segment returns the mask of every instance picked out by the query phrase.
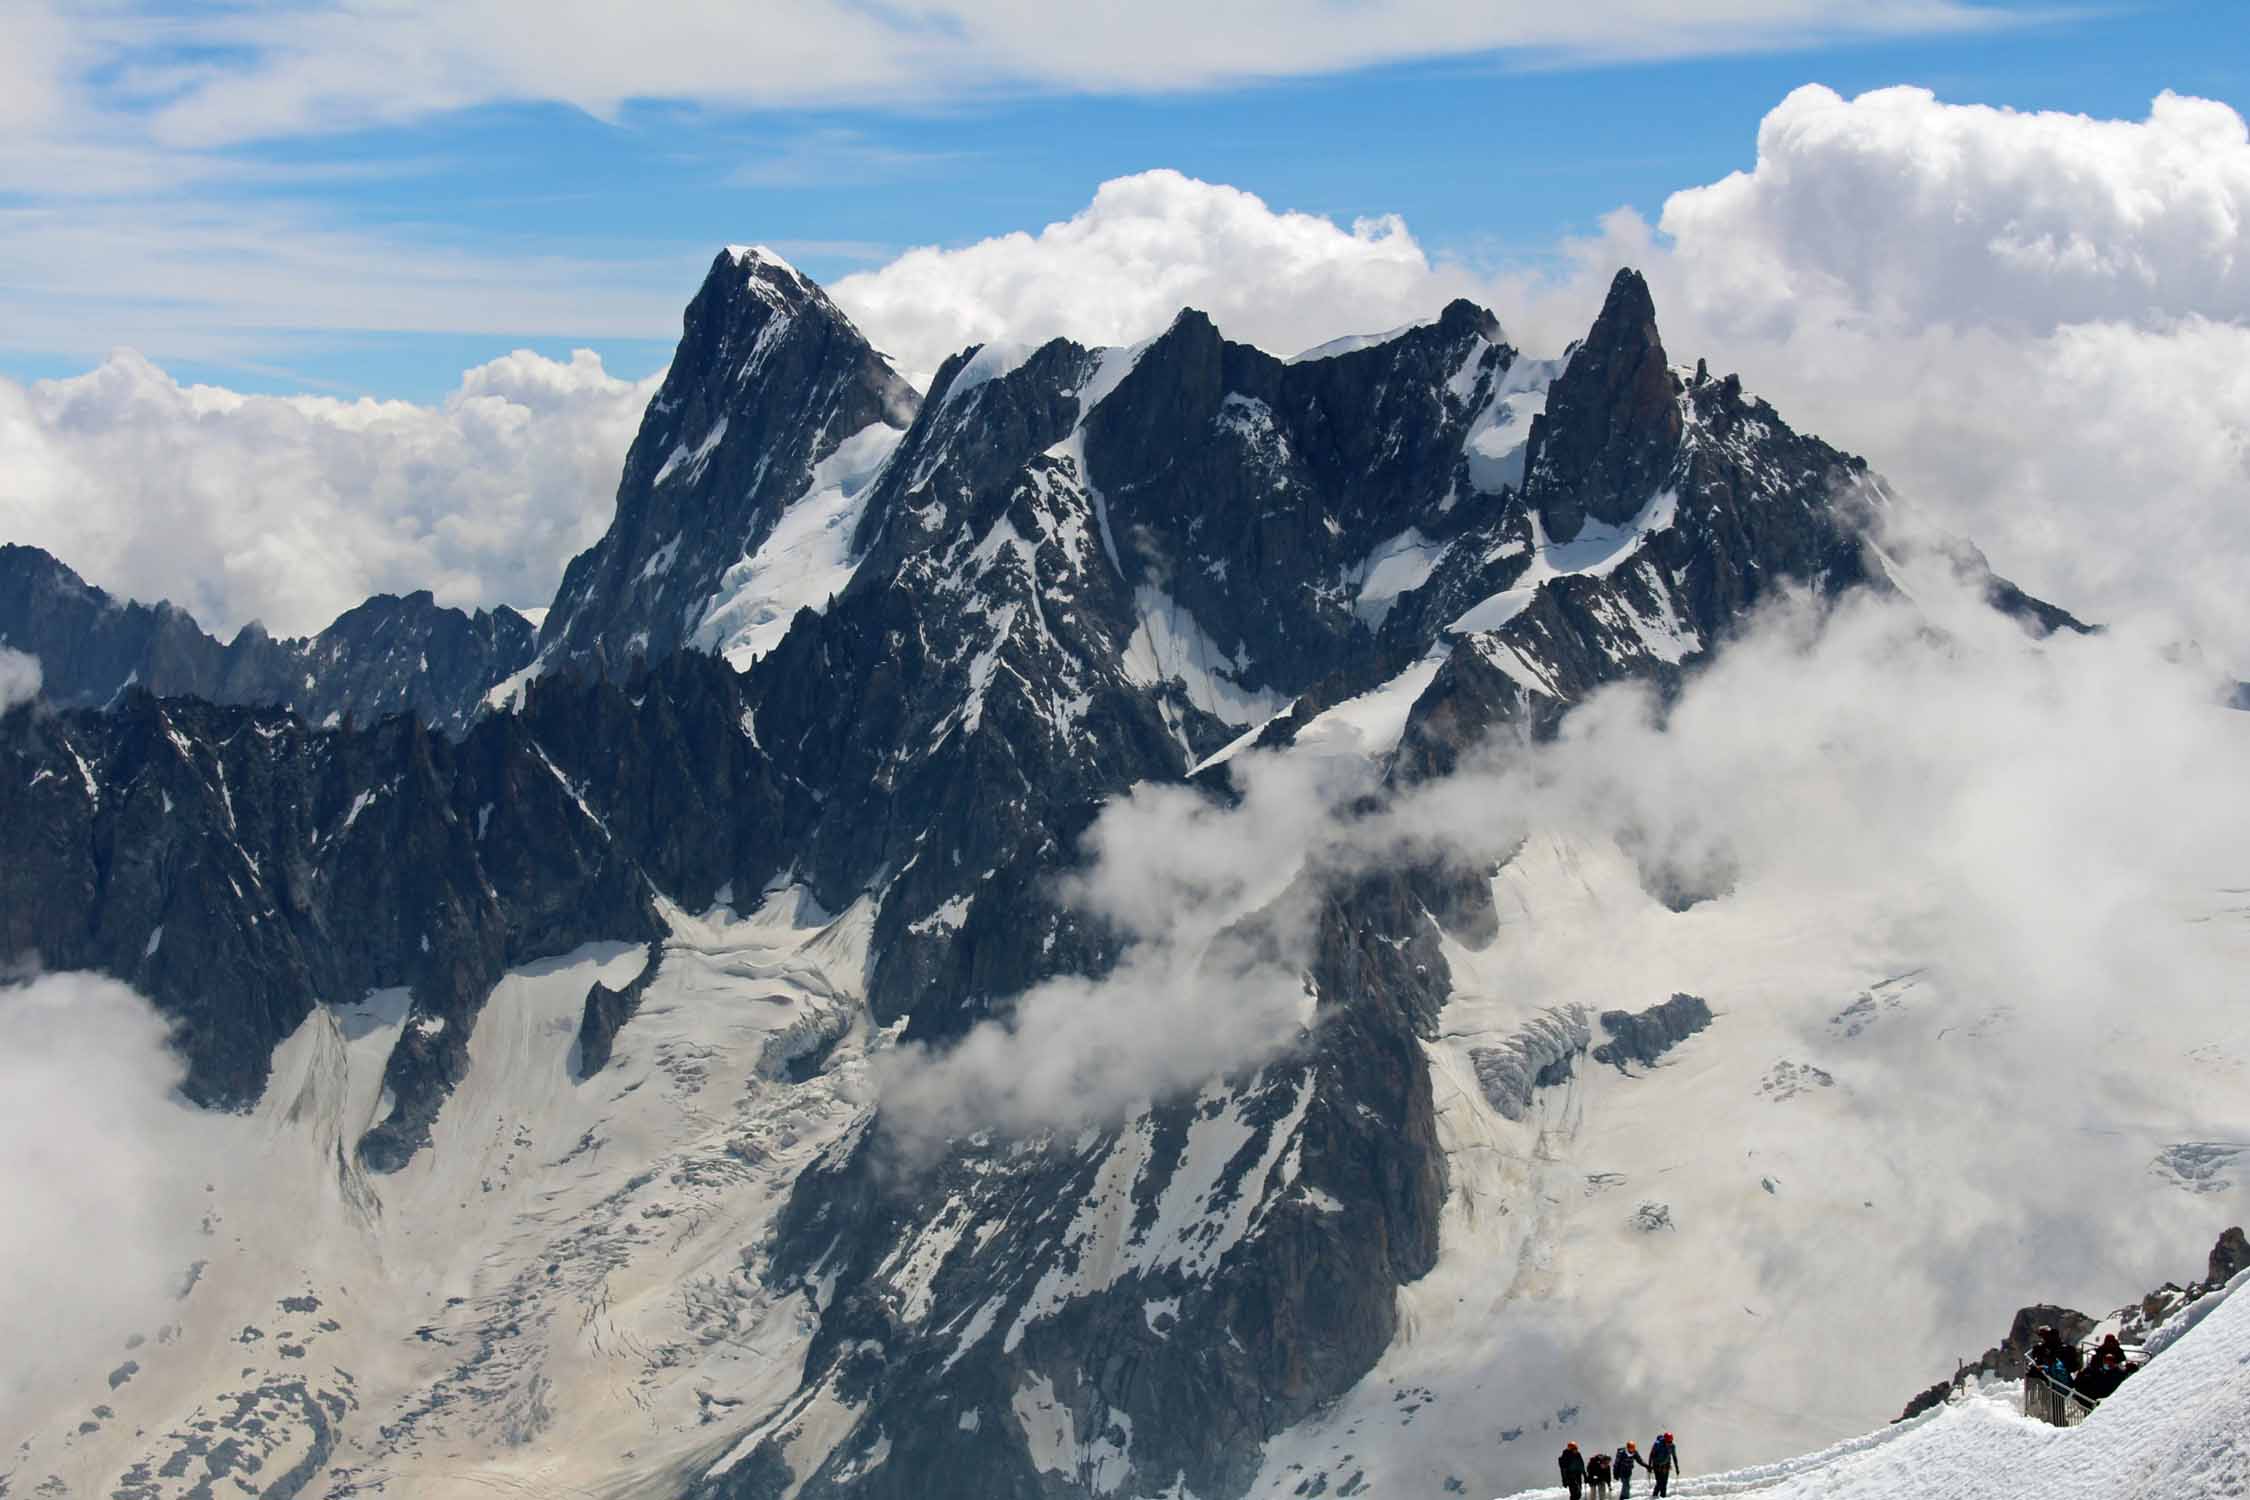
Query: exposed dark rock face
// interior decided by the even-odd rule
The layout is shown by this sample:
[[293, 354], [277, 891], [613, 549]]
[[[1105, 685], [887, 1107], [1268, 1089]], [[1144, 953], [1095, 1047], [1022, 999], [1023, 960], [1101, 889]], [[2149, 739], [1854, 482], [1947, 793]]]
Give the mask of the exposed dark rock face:
[[[1131, 1466], [1120, 1492], [1146, 1492], [1179, 1481], [1197, 1493], [1241, 1493], [1255, 1473], [1258, 1445], [1364, 1374], [1397, 1332], [1395, 1287], [1434, 1265], [1444, 1186], [1427, 1071], [1417, 1041], [1446, 984], [1433, 932], [1399, 947], [1381, 935], [1407, 919], [1409, 899], [1395, 881], [1338, 884], [1324, 896], [1320, 952], [1311, 974], [1323, 1019], [1300, 1053], [1089, 1139], [962, 1151], [908, 1184], [888, 1170], [880, 1122], [845, 1162], [803, 1180], [777, 1233], [780, 1277], [837, 1287], [808, 1365], [869, 1404], [859, 1426], [889, 1437], [891, 1461], [864, 1474], [849, 1442], [808, 1475], [748, 1462], [694, 1492], [720, 1497], [768, 1496], [800, 1480], [803, 1495], [924, 1495], [940, 1471], [951, 1494], [1044, 1494], [1052, 1483], [1031, 1467], [1009, 1415], [1017, 1395], [1045, 1382], [1081, 1443], [1129, 1423]], [[940, 1233], [949, 1248], [919, 1312], [905, 1317], [879, 1267], [902, 1244]], [[1179, 1240], [1154, 1238], [1158, 1205], [1208, 1167], [1208, 1141], [1241, 1139], [1203, 1194], [1214, 1214]], [[1269, 1204], [1245, 1238], [1227, 1232], [1229, 1215]], [[1129, 1207], [1122, 1245], [1103, 1240], [1099, 1224]]]
[[540, 635], [540, 653], [557, 667], [593, 663], [620, 674], [636, 659], [660, 660], [692, 637], [724, 576], [767, 536], [787, 505], [809, 489], [817, 466], [853, 436], [873, 427], [903, 428], [914, 415], [918, 398], [818, 287], [767, 251], [730, 248], [720, 253], [684, 316], [682, 337], [663, 388], [653, 400], [628, 454], [610, 528], [592, 548], [571, 561]]
[[1679, 383], [1667, 365], [1648, 288], [1638, 271], [1620, 270], [1586, 339], [1574, 349], [1550, 391], [1545, 411], [1532, 422], [1524, 491], [1552, 539], [1568, 542], [1588, 519], [1612, 525], [1623, 524], [1645, 505], [1672, 466], [1683, 434], [1677, 398]]
[[584, 1078], [600, 1071], [610, 1059], [617, 1034], [637, 1010], [643, 995], [657, 974], [663, 956], [661, 943], [651, 940], [645, 967], [622, 989], [613, 989], [598, 981], [591, 985], [585, 1000], [578, 1036], [579, 1048], [577, 1071]]
[[415, 1149], [463, 1065], [477, 1009], [503, 969], [598, 940], [647, 941], [657, 935], [649, 884], [702, 899], [730, 879], [757, 890], [776, 870], [782, 792], [743, 732], [739, 678], [709, 658], [682, 656], [624, 686], [564, 681], [538, 685], [519, 714], [485, 719], [458, 745], [404, 717], [359, 731], [314, 731], [285, 714], [129, 693], [115, 711], [53, 714], [22, 707], [0, 720], [0, 825], [9, 829], [10, 857], [0, 863], [0, 950], [58, 967], [100, 969], [131, 981], [179, 1019], [190, 1094], [208, 1104], [239, 1105], [258, 1095], [275, 1045], [319, 1002], [351, 1002], [373, 988], [410, 987], [416, 1016], [438, 1024], [406, 1027], [386, 1077], [397, 1108], [361, 1145], [370, 1166], [396, 1167]]
[[2206, 1283], [2215, 1286], [2222, 1286], [2245, 1269], [2250, 1269], [2250, 1240], [2239, 1225], [2226, 1230], [2214, 1246], [2207, 1263]]
[[157, 695], [290, 709], [313, 725], [410, 713], [445, 733], [458, 736], [477, 714], [489, 689], [531, 661], [536, 633], [526, 618], [507, 608], [471, 613], [439, 606], [427, 590], [402, 596], [379, 595], [348, 611], [316, 636], [278, 639], [253, 622], [225, 645], [203, 632], [189, 614], [163, 601], [153, 606], [113, 598], [40, 549], [0, 544], [0, 643], [40, 658], [46, 700], [60, 707], [109, 707], [134, 685]]
[[1697, 996], [1677, 992], [1666, 1001], [1636, 1014], [1614, 1009], [1601, 1014], [1600, 1023], [1610, 1039], [1592, 1048], [1593, 1060], [1613, 1065], [1625, 1073], [1628, 1061], [1651, 1067], [1672, 1047], [1709, 1025], [1713, 1018], [1707, 1003]]

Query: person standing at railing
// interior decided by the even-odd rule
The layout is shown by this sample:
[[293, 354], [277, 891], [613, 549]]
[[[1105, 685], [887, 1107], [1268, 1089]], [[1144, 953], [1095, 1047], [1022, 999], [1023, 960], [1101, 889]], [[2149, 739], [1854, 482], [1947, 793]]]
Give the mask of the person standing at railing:
[[2109, 1334], [2104, 1340], [2072, 1385], [2081, 1396], [2097, 1402], [2114, 1393], [2127, 1377], [2140, 1367], [2129, 1363], [2117, 1335]]
[[2039, 1370], [2068, 1384], [2078, 1375], [2082, 1366], [2082, 1358], [2076, 1346], [2065, 1342], [2053, 1325], [2041, 1324], [2036, 1331], [2034, 1342], [2027, 1356], [2030, 1363]]

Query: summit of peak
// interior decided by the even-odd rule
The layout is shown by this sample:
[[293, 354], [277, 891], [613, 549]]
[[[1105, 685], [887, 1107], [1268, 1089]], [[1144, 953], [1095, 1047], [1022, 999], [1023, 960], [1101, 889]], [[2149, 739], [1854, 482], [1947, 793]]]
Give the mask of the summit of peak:
[[747, 267], [761, 265], [770, 266], [800, 280], [804, 279], [802, 274], [786, 259], [764, 244], [726, 245], [724, 253], [735, 265]]
[[1549, 535], [1567, 541], [1588, 518], [1607, 524], [1621, 524], [1645, 504], [1670, 463], [1681, 437], [1682, 423], [1646, 280], [1636, 271], [1625, 267], [1615, 275], [1601, 311], [1551, 387], [1544, 410], [1534, 421], [1527, 447], [1526, 494], [1541, 513]]
[[1438, 318], [1438, 325], [1449, 337], [1472, 333], [1491, 342], [1499, 342], [1502, 337], [1502, 327], [1496, 315], [1489, 309], [1467, 298], [1456, 298], [1447, 304]]
[[1630, 267], [1621, 267], [1614, 276], [1601, 310], [1589, 331], [1585, 345], [1600, 347], [1630, 342], [1662, 349], [1656, 330], [1656, 315], [1652, 296], [1643, 274]]
[[819, 285], [770, 248], [762, 245], [727, 245], [716, 255], [704, 280], [704, 295], [717, 293], [730, 300], [746, 295], [779, 311], [827, 300]]

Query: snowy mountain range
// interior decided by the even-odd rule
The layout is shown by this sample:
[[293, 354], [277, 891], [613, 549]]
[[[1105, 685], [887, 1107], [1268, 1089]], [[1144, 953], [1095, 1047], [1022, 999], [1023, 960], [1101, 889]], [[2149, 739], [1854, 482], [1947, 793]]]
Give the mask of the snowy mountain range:
[[[307, 641], [211, 641], [175, 610], [116, 604], [41, 553], [0, 551], [0, 642], [42, 658], [49, 700], [0, 714], [0, 956], [126, 980], [175, 1021], [190, 1096], [227, 1117], [255, 1171], [213, 1183], [200, 1256], [168, 1316], [72, 1384], [6, 1387], [2, 1494], [474, 1495], [507, 1488], [618, 1496], [1204, 1496], [1461, 1492], [1546, 1473], [1546, 1434], [1659, 1406], [1716, 1456], [1768, 1457], [1879, 1422], [1994, 1305], [1931, 1294], [1993, 1243], [1947, 1217], [1971, 1191], [2000, 1220], [2034, 1214], [2043, 1183], [1984, 1182], [1959, 1147], [2018, 1115], [1977, 1066], [2024, 1017], [1916, 965], [1909, 934], [1835, 931], [1833, 909], [1657, 847], [1555, 827], [1259, 872], [1209, 926], [1084, 898], [1127, 812], [1162, 794], [1182, 820], [1319, 800], [1346, 821], [1442, 795], [1494, 743], [1551, 744], [1576, 705], [1621, 682], [1673, 699], [1769, 606], [1913, 592], [1880, 524], [1896, 501], [1861, 460], [1795, 430], [1736, 380], [1668, 356], [1642, 278], [1622, 271], [1583, 341], [1534, 360], [1466, 301], [1395, 333], [1276, 359], [1188, 310], [1140, 346], [966, 349], [917, 394], [813, 283], [764, 249], [716, 258], [625, 466], [613, 521], [539, 620], [378, 598]], [[2171, 1075], [2169, 1109], [2074, 1147], [2124, 1213], [2190, 1240], [2242, 1206], [2244, 1024], [2218, 996], [2105, 1040], [2107, 1066]], [[2087, 628], [1955, 548], [1945, 568], [2030, 641]], [[2178, 911], [2180, 941], [2240, 953], [2250, 926], [2202, 887]], [[1585, 942], [1644, 957], [1629, 988], [1560, 960]], [[1044, 1088], [1037, 1018], [1054, 1015], [1068, 1065]], [[1639, 1356], [1644, 1335], [1701, 1351], [1676, 1362]], [[1839, 1343], [1882, 1351], [1836, 1377]], [[1271, 1022], [1253, 1046], [1227, 1017]]]

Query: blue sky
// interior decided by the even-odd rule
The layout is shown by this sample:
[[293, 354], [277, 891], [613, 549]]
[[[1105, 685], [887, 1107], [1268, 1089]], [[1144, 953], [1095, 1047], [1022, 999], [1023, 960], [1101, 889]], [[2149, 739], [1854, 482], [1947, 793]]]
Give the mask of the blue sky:
[[[1923, 84], [1944, 99], [2140, 119], [2160, 88], [2250, 104], [2250, 22], [2235, 4], [2129, 3], [2101, 6], [1978, 6], [1900, 36], [1823, 36], [1784, 46], [1750, 33], [1694, 55], [1610, 61], [1596, 48], [1463, 49], [1433, 60], [1307, 63], [1301, 76], [1246, 82], [1148, 75], [1041, 86], [1018, 67], [885, 108], [852, 83], [773, 103], [722, 97], [693, 79], [675, 96], [580, 108], [581, 77], [529, 78], [449, 108], [441, 92], [386, 123], [380, 101], [283, 118], [175, 119], [165, 111], [210, 78], [255, 99], [260, 48], [202, 26], [218, 6], [94, 22], [63, 12], [62, 97], [40, 124], [48, 136], [130, 154], [149, 138], [152, 180], [88, 187], [19, 163], [0, 182], [0, 254], [18, 270], [0, 273], [0, 372], [25, 379], [82, 371], [114, 343], [139, 347], [180, 376], [252, 391], [316, 389], [433, 400], [469, 366], [518, 346], [556, 355], [591, 346], [618, 375], [644, 375], [667, 359], [679, 309], [719, 243], [763, 239], [824, 280], [877, 264], [915, 243], [961, 243], [1070, 216], [1104, 179], [1162, 165], [1347, 223], [1358, 214], [1400, 213], [1426, 250], [1486, 268], [1537, 264], [1620, 204], [1654, 218], [1667, 194], [1751, 165], [1758, 121], [1792, 86], [1818, 80], [1848, 95], [1894, 82]], [[241, 240], [335, 241], [335, 253], [266, 276]], [[151, 285], [130, 245], [152, 242], [164, 274]]]

